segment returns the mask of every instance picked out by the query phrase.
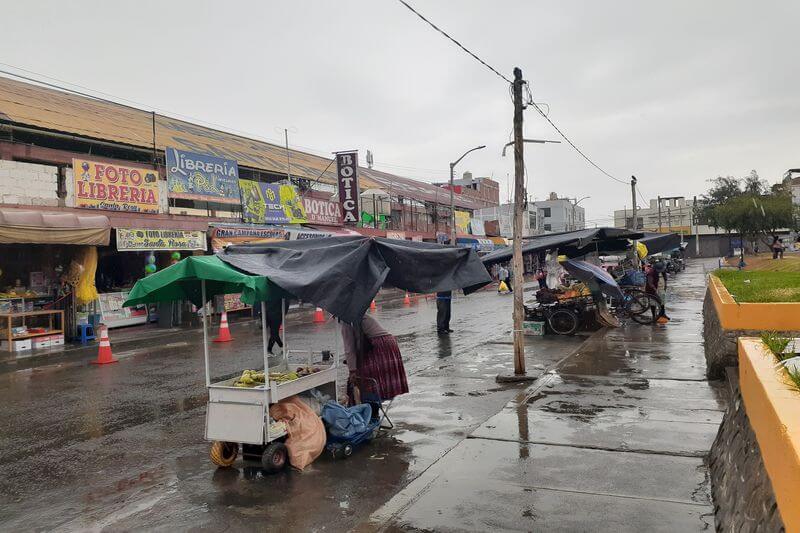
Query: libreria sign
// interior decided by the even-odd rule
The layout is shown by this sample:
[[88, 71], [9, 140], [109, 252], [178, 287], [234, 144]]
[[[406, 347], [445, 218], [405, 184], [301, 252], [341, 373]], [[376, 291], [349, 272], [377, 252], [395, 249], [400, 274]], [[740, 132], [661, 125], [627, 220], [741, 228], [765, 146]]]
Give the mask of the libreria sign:
[[342, 209], [344, 223], [354, 223], [358, 222], [360, 213], [359, 209], [358, 162], [358, 151], [351, 151], [349, 152], [340, 152], [336, 153], [337, 170], [337, 175], [339, 187], [339, 201]]

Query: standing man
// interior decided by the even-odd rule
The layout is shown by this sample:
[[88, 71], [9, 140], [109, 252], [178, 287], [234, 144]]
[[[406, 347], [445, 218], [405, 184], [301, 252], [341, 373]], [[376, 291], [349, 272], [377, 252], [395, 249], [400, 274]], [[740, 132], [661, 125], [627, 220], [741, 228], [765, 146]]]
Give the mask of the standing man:
[[438, 334], [448, 334], [454, 331], [450, 327], [452, 291], [444, 291], [440, 292], [437, 292], [436, 298], [437, 302], [437, 330]]

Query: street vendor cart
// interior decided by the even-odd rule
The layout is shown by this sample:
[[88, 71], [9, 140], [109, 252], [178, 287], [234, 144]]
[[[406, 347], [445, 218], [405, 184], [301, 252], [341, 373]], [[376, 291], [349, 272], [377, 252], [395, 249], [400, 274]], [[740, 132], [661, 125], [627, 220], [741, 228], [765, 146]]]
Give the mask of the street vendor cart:
[[[332, 398], [336, 399], [339, 356], [336, 352], [330, 364], [313, 360], [313, 352], [306, 352], [305, 366], [310, 372], [301, 376], [291, 372], [270, 373], [270, 356], [267, 349], [266, 302], [273, 298], [282, 298], [286, 296], [266, 278], [243, 273], [223, 262], [217, 256], [190, 256], [176, 264], [137, 282], [124, 305], [129, 306], [144, 303], [189, 300], [202, 309], [205, 382], [208, 392], [205, 431], [205, 439], [212, 442], [211, 460], [219, 466], [231, 466], [237, 457], [240, 445], [244, 454], [251, 458], [260, 457], [264, 469], [269, 472], [280, 470], [287, 464], [287, 451], [283, 442], [287, 434], [286, 425], [270, 419], [269, 406], [289, 397], [314, 389], [319, 389]], [[208, 317], [207, 304], [214, 296], [241, 292], [243, 301], [262, 306], [263, 372], [246, 370], [241, 375], [212, 383], [209, 358]], [[288, 370], [288, 348], [284, 345], [282, 369]]]

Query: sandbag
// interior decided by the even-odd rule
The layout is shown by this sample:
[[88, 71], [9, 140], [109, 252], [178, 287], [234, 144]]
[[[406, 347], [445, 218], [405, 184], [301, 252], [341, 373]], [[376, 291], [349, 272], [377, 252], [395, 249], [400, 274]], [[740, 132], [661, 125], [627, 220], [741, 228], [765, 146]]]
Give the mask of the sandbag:
[[326, 441], [326, 434], [324, 426], [321, 420], [306, 403], [296, 396], [291, 396], [270, 407], [270, 416], [276, 420], [284, 421], [287, 426], [288, 436], [285, 442], [287, 447], [290, 464], [297, 469], [302, 470], [316, 459], [323, 451]]

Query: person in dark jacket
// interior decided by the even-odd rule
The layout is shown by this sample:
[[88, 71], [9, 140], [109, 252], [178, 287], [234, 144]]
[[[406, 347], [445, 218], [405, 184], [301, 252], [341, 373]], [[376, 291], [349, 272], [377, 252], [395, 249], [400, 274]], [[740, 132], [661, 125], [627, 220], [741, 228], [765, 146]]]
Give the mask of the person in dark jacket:
[[452, 291], [443, 291], [437, 293], [436, 297], [437, 303], [437, 332], [440, 334], [444, 334], [454, 332], [450, 327], [452, 295]]
[[[268, 353], [272, 354], [273, 347], [277, 344], [278, 348], [283, 348], [283, 343], [280, 335], [280, 331], [285, 313], [289, 311], [289, 300], [285, 299], [276, 299], [266, 301], [266, 322], [269, 329]], [[260, 327], [263, 323], [259, 322]]]

